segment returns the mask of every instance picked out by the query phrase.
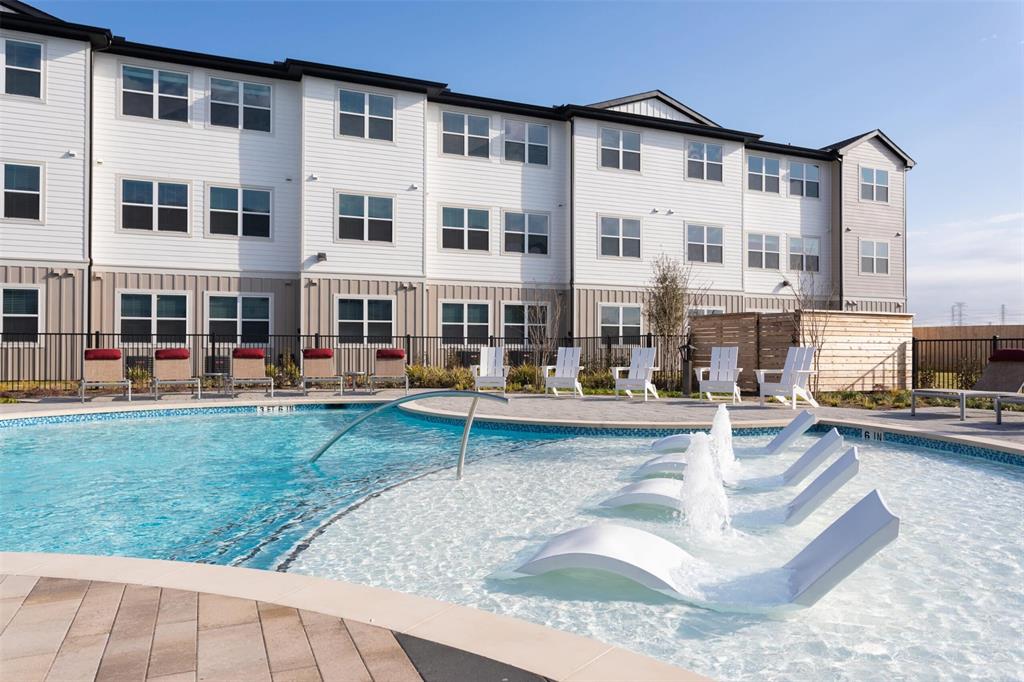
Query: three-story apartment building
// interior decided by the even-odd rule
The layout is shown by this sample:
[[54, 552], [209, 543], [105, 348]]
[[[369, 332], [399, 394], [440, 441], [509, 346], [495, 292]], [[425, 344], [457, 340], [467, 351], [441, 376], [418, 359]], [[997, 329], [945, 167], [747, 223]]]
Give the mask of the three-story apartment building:
[[97, 331], [166, 339], [190, 332], [259, 343], [270, 334], [320, 333], [347, 342], [408, 334], [438, 336], [451, 342], [501, 336], [514, 341], [537, 332], [591, 336], [633, 335], [647, 330], [642, 305], [655, 260], [667, 255], [689, 266], [695, 286], [694, 310], [704, 313], [786, 309], [798, 290], [834, 308], [896, 312], [905, 310], [905, 175], [915, 162], [878, 129], [819, 149], [767, 142], [759, 134], [727, 129], [658, 90], [591, 105], [537, 106], [461, 94], [440, 83], [300, 61], [262, 63], [133, 43], [99, 28], [70, 24], [14, 0], [0, 0], [0, 157], [5, 169], [0, 211], [0, 279], [3, 339], [25, 341], [43, 331]]

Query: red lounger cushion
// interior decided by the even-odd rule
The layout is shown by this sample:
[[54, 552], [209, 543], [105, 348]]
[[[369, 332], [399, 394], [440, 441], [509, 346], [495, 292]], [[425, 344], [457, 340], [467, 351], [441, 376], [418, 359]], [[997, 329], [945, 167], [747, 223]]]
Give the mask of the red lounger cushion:
[[1024, 349], [1003, 349], [994, 351], [991, 357], [989, 358], [990, 362], [1024, 362]]
[[84, 355], [85, 360], [120, 360], [122, 356], [120, 349], [108, 348], [86, 349]]
[[404, 359], [406, 356], [404, 349], [398, 348], [387, 348], [383, 349], [378, 349], [375, 355], [376, 359]]
[[265, 359], [265, 350], [258, 348], [235, 348], [232, 352], [232, 357], [238, 359]]
[[326, 359], [333, 358], [333, 349], [329, 348], [307, 348], [303, 350], [303, 357], [309, 359]]
[[155, 358], [158, 360], [172, 360], [189, 359], [190, 355], [189, 349], [185, 348], [168, 348], [164, 349], [159, 349], [155, 351]]

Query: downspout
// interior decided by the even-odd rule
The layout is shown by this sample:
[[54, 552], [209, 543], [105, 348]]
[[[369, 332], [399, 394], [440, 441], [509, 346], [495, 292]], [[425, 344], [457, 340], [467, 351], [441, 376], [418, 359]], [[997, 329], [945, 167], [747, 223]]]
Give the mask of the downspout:
[[844, 269], [843, 265], [845, 256], [843, 240], [843, 201], [844, 189], [843, 160], [840, 154], [837, 159], [838, 191], [834, 200], [837, 201], [837, 205], [838, 225], [832, 227], [838, 231], [838, 242], [837, 246], [838, 256], [835, 260], [837, 264], [838, 276], [838, 310], [841, 311], [845, 310], [844, 276]]
[[84, 180], [86, 184], [85, 219], [85, 254], [87, 262], [83, 288], [84, 308], [83, 331], [87, 334], [86, 345], [92, 322], [91, 314], [92, 308], [93, 245], [92, 235], [93, 229], [93, 181], [92, 177], [94, 137], [93, 130], [93, 97], [95, 58], [95, 54], [98, 49], [105, 49], [109, 44], [109, 39], [103, 48], [97, 48], [90, 42], [87, 83], [86, 122], [87, 140], [85, 158]]
[[[427, 222], [428, 156], [427, 146], [429, 138], [428, 133], [431, 115], [428, 95], [424, 94], [424, 109], [422, 133], [422, 156], [421, 201], [421, 272], [422, 278], [421, 299], [419, 307], [419, 336], [428, 336], [428, 321], [429, 317], [427, 265], [428, 261], [426, 242]], [[407, 328], [406, 333], [410, 333]]]
[[569, 257], [570, 261], [569, 276], [569, 310], [570, 332], [575, 338], [578, 334], [576, 315], [575, 281], [574, 216], [575, 197], [574, 176], [575, 163], [574, 146], [574, 141], [575, 120], [571, 116], [569, 122], [570, 131], [569, 144], [569, 198], [568, 224], [569, 230]]

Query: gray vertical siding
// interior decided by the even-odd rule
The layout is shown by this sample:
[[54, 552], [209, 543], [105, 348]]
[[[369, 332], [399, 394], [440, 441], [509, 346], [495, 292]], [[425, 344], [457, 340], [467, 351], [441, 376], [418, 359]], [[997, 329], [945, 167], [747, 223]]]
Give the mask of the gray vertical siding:
[[440, 336], [440, 303], [447, 300], [484, 301], [490, 304], [491, 335], [501, 335], [502, 302], [547, 302], [549, 311], [549, 324], [553, 325], [552, 333], [561, 337], [568, 332], [569, 299], [567, 290], [540, 286], [526, 286], [515, 284], [493, 284], [481, 285], [461, 283], [429, 283], [427, 294], [427, 316], [426, 323], [427, 335]]
[[361, 296], [389, 296], [395, 298], [395, 335], [423, 335], [422, 310], [423, 283], [366, 279], [346, 279], [319, 277], [304, 279], [302, 287], [302, 304], [304, 311], [306, 333], [332, 335], [337, 335], [335, 305], [336, 296], [342, 295]]

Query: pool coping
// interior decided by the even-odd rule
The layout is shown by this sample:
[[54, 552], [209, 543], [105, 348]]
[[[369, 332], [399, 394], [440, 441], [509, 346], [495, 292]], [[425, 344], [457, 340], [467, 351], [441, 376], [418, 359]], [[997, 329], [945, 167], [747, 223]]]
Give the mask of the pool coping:
[[306, 575], [245, 568], [152, 559], [48, 553], [0, 552], [0, 573], [6, 574], [135, 584], [215, 594], [272, 603], [374, 625], [482, 656], [561, 682], [607, 682], [624, 679], [648, 682], [701, 681], [710, 679], [696, 673], [601, 641], [506, 616], [406, 593]]

